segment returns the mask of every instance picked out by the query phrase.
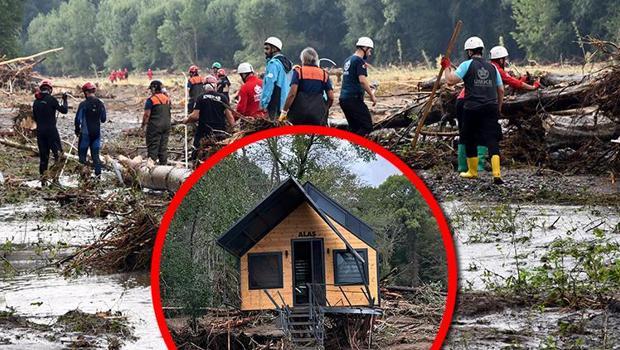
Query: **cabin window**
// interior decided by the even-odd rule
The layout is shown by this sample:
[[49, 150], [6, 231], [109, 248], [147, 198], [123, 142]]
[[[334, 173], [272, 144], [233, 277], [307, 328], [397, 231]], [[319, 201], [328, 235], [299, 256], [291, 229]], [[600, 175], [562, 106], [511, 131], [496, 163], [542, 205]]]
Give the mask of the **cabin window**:
[[249, 289], [268, 289], [283, 288], [282, 254], [281, 252], [272, 252], [268, 253], [260, 253], [248, 254], [248, 263], [249, 285]]
[[[334, 277], [336, 285], [364, 285], [364, 279], [359, 270], [354, 255], [346, 250], [333, 250], [334, 269], [335, 275]], [[359, 262], [367, 281], [368, 277], [368, 256], [367, 249], [356, 249], [357, 253], [363, 258], [366, 264], [362, 264]]]

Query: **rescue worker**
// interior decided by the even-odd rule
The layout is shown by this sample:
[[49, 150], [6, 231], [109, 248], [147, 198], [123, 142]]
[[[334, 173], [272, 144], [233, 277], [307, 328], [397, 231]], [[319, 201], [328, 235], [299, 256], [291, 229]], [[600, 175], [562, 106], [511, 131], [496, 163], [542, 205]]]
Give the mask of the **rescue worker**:
[[159, 161], [159, 165], [166, 165], [168, 156], [167, 151], [168, 141], [171, 125], [171, 105], [169, 97], [162, 92], [163, 88], [163, 83], [159, 80], [154, 80], [148, 85], [152, 95], [147, 100], [145, 104], [142, 125], [142, 129], [146, 128], [146, 141], [148, 157], [155, 161]]
[[367, 66], [366, 62], [371, 56], [374, 49], [374, 43], [369, 37], [360, 37], [356, 44], [356, 50], [354, 54], [348, 58], [344, 63], [342, 85], [339, 102], [347, 120], [351, 132], [361, 135], [366, 135], [372, 131], [372, 118], [369, 110], [363, 100], [366, 92], [375, 107], [376, 103], [376, 98], [368, 80]]
[[283, 110], [279, 119], [281, 121], [288, 120], [295, 125], [327, 125], [327, 120], [328, 112], [332, 105], [334, 100], [334, 94], [332, 84], [326, 71], [319, 67], [319, 57], [317, 52], [313, 48], [309, 47], [303, 50], [300, 55], [300, 60], [303, 66], [296, 66], [293, 70], [293, 75], [289, 93]]
[[153, 80], [153, 72], [151, 68], [149, 68], [147, 72], [147, 76], [150, 82], [151, 81]]
[[203, 95], [198, 97], [194, 111], [184, 121], [185, 124], [198, 122], [194, 139], [193, 145], [196, 150], [192, 156], [195, 160], [197, 152], [200, 148], [202, 140], [214, 136], [216, 137], [226, 135], [223, 133], [218, 133], [218, 131], [223, 132], [227, 130], [227, 125], [232, 128], [235, 123], [232, 113], [227, 107], [229, 102], [226, 96], [216, 91], [217, 81], [213, 76], [208, 76], [205, 82]]
[[198, 97], [204, 93], [203, 87], [203, 83], [204, 83], [203, 79], [199, 74], [199, 69], [196, 65], [192, 65], [189, 69], [189, 78], [187, 84], [187, 89], [190, 91], [188, 92], [189, 100], [187, 105], [188, 111], [190, 114], [193, 110], [195, 102]]
[[262, 81], [257, 77], [251, 64], [245, 62], [238, 65], [237, 72], [240, 76], [244, 84], [240, 88], [238, 95], [238, 101], [236, 109], [240, 114], [248, 117], [265, 118], [265, 112], [260, 107], [260, 101], [262, 93]]
[[[459, 135], [459, 139], [457, 149], [457, 170], [459, 173], [468, 171], [467, 164], [467, 159], [464, 140], [465, 140], [462, 132], [463, 120], [463, 112], [465, 100], [465, 89], [463, 88], [459, 94], [456, 100], [456, 116], [458, 125]], [[477, 145], [477, 153], [479, 160], [478, 167], [478, 171], [481, 172], [485, 170], [486, 158], [488, 152], [488, 148], [483, 145]]]
[[45, 174], [48, 168], [50, 151], [52, 152], [56, 162], [60, 161], [62, 154], [62, 148], [60, 138], [56, 124], [56, 111], [66, 115], [68, 108], [67, 94], [63, 92], [62, 99], [62, 105], [58, 103], [58, 100], [52, 96], [53, 86], [51, 81], [46, 79], [41, 82], [39, 86], [39, 90], [35, 95], [35, 99], [33, 103], [33, 118], [37, 125], [36, 131], [38, 151], [40, 159], [39, 170], [42, 186], [45, 186], [47, 183]]
[[218, 81], [217, 84], [217, 92], [222, 94], [225, 95], [228, 100], [230, 100], [229, 92], [231, 84], [231, 83], [227, 76], [226, 71], [223, 69], [218, 69], [217, 74]]
[[465, 93], [463, 109], [463, 120], [462, 133], [467, 159], [467, 172], [460, 173], [461, 177], [469, 179], [478, 178], [478, 164], [477, 145], [486, 145], [490, 153], [493, 179], [494, 184], [503, 184], [500, 169], [499, 142], [500, 137], [498, 119], [502, 104], [504, 92], [503, 83], [496, 67], [483, 59], [484, 42], [478, 37], [472, 37], [466, 40], [464, 47], [469, 59], [461, 64], [454, 72], [450, 60], [445, 56], [440, 63], [445, 70], [445, 79], [449, 85], [454, 85], [463, 80], [465, 87]]
[[281, 40], [275, 37], [270, 37], [264, 41], [264, 51], [267, 61], [266, 69], [263, 81], [263, 88], [260, 105], [261, 109], [267, 110], [270, 119], [275, 120], [279, 115], [284, 106], [288, 95], [290, 82], [289, 73], [292, 68], [292, 62], [281, 53], [283, 46]]
[[216, 62], [213, 63], [211, 67], [211, 75], [216, 76], [217, 76], [218, 70], [222, 68], [222, 67], [221, 63], [216, 61]]
[[514, 77], [510, 75], [504, 70], [507, 65], [507, 59], [509, 55], [507, 49], [502, 46], [495, 46], [490, 50], [490, 54], [491, 62], [497, 69], [499, 73], [504, 84], [509, 86], [516, 90], [520, 90], [533, 91], [539, 89], [541, 86], [539, 81], [535, 81], [533, 85], [528, 84], [523, 80]]
[[90, 150], [96, 176], [100, 178], [101, 170], [101, 161], [99, 156], [99, 152], [101, 148], [101, 123], [105, 123], [107, 118], [105, 106], [102, 101], [95, 96], [96, 87], [92, 82], [87, 82], [82, 87], [85, 99], [78, 107], [74, 123], [75, 127], [75, 133], [79, 138], [78, 147], [79, 163], [86, 165], [87, 151]]

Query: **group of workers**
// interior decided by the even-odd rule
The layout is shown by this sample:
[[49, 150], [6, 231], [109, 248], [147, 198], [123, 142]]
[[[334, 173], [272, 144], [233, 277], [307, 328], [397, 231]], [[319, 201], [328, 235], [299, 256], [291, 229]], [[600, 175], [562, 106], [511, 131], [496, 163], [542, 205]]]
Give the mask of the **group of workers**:
[[[243, 83], [233, 98], [237, 102], [236, 109], [231, 108], [230, 80], [219, 62], [213, 63], [209, 75], [202, 77], [196, 64], [190, 67], [187, 82], [187, 116], [182, 123], [198, 123], [192, 145], [199, 150], [202, 140], [223, 134], [236, 123], [236, 117], [265, 118], [272, 120], [287, 121], [295, 125], [326, 125], [329, 111], [334, 102], [334, 91], [328, 72], [320, 67], [319, 55], [315, 49], [307, 47], [300, 54], [300, 65], [294, 65], [282, 52], [283, 42], [274, 36], [264, 41], [264, 53], [267, 61], [264, 76], [260, 79], [250, 62], [238, 64], [237, 71]], [[506, 73], [508, 53], [504, 47], [497, 46], [490, 50], [490, 63], [483, 58], [484, 44], [479, 37], [470, 37], [464, 46], [468, 59], [454, 70], [448, 57], [441, 60], [448, 84], [464, 83], [464, 87], [457, 99], [457, 117], [459, 129], [458, 168], [461, 177], [470, 179], [478, 177], [478, 171], [484, 169], [484, 162], [487, 152], [491, 155], [491, 167], [495, 185], [503, 183], [500, 170], [499, 145], [501, 130], [498, 120], [502, 105], [505, 84], [517, 89], [532, 90], [540, 88], [538, 81], [531, 85]], [[367, 135], [372, 129], [371, 114], [364, 100], [367, 94], [374, 107], [376, 98], [368, 78], [367, 61], [374, 51], [374, 43], [369, 37], [362, 37], [357, 40], [354, 53], [344, 61], [342, 82], [339, 104], [348, 122], [349, 130], [360, 135]], [[149, 87], [151, 96], [146, 100], [142, 122], [145, 133], [148, 157], [163, 166], [168, 163], [167, 148], [171, 125], [171, 100], [161, 80], [152, 80], [153, 73], [151, 69], [146, 73], [151, 81]], [[50, 151], [58, 161], [63, 153], [56, 125], [56, 111], [66, 114], [68, 110], [66, 93], [60, 105], [52, 95], [52, 82], [45, 79], [40, 85], [33, 107], [35, 120], [38, 124], [37, 139], [40, 152], [40, 172], [43, 176], [48, 167]], [[100, 125], [106, 121], [105, 105], [95, 96], [96, 86], [89, 82], [82, 87], [85, 99], [78, 108], [75, 119], [75, 134], [79, 137], [78, 148], [80, 162], [86, 164], [86, 153], [90, 150], [96, 176], [102, 172], [99, 154], [101, 143]]]
[[127, 68], [122, 69], [124, 70], [112, 70], [109, 75], [108, 78], [111, 83], [115, 83], [117, 81], [124, 80], [128, 79], [129, 73]]

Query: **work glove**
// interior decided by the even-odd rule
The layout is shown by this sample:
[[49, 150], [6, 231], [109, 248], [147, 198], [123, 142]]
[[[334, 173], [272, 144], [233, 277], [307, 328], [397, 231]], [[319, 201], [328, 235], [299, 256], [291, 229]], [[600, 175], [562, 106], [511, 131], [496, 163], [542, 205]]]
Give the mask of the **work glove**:
[[538, 80], [534, 82], [533, 85], [534, 88], [537, 89], [541, 88], [541, 85], [539, 80]]
[[450, 59], [447, 57], [442, 57], [441, 62], [441, 67], [443, 67], [445, 69], [449, 69], [451, 66], [452, 65]]
[[279, 122], [283, 122], [287, 120], [288, 118], [288, 111], [282, 111], [280, 117], [278, 119]]

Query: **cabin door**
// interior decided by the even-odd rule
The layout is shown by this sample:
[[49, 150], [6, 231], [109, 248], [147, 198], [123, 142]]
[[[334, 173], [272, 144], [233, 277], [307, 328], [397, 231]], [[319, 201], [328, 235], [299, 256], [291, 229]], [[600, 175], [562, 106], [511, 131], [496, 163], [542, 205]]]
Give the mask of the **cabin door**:
[[312, 288], [313, 296], [320, 305], [325, 305], [325, 275], [323, 245], [323, 239], [312, 239], [308, 240], [292, 240], [293, 282], [294, 306], [309, 304], [310, 292], [308, 285]]

